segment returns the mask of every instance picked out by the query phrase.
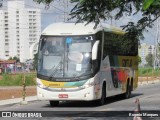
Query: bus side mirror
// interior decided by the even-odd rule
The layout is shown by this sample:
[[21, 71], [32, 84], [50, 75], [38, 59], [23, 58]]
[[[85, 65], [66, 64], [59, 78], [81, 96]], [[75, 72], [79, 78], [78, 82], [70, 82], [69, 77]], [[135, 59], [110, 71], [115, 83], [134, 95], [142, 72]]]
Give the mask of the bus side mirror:
[[96, 60], [97, 58], [97, 54], [98, 50], [99, 40], [97, 40], [94, 44], [92, 50], [92, 60]]
[[45, 38], [41, 38], [39, 41], [40, 50], [42, 50], [44, 45], [45, 45]]

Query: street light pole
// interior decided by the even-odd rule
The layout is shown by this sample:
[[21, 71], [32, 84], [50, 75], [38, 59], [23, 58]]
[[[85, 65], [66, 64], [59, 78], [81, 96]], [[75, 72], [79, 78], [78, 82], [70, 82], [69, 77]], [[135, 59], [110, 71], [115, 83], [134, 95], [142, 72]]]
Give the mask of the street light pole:
[[3, 7], [3, 0], [0, 0], [0, 7]]
[[157, 26], [157, 28], [156, 32], [157, 30], [156, 34], [155, 45], [155, 52], [154, 65], [154, 69], [158, 68], [159, 64], [159, 55], [158, 57], [159, 51], [159, 17], [157, 20], [156, 26], [157, 24], [156, 28]]

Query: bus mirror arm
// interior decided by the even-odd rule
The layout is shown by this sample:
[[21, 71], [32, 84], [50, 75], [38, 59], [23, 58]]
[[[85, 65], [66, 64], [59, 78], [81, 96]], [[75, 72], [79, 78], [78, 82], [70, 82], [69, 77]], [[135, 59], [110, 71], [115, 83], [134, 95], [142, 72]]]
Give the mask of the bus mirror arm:
[[42, 50], [45, 43], [44, 38], [41, 38], [39, 41], [40, 50]]
[[92, 60], [96, 60], [97, 58], [97, 54], [98, 50], [99, 40], [97, 40], [94, 44], [92, 48]]
[[38, 49], [42, 50], [41, 44], [42, 46], [42, 40], [40, 38], [39, 43], [40, 48]]

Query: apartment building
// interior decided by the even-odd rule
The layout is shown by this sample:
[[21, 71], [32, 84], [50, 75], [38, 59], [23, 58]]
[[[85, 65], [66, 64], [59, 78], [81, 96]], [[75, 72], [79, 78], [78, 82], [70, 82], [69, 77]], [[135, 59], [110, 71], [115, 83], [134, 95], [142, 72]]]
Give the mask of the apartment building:
[[[0, 46], [1, 44], [0, 51], [0, 59], [8, 59], [9, 57], [13, 57], [15, 56], [19, 58], [22, 63], [28, 59], [33, 59], [33, 54], [34, 54], [37, 47], [34, 47], [34, 50], [32, 46], [39, 41], [39, 39], [41, 32], [41, 14], [40, 9], [38, 9], [28, 8], [23, 0], [8, 0], [7, 4], [7, 8], [2, 8], [0, 11]], [[31, 50], [32, 48], [32, 52]]]
[[145, 43], [142, 43], [139, 49], [139, 56], [141, 57], [141, 61], [142, 61], [140, 65], [141, 66], [143, 66], [148, 63], [146, 61], [146, 56], [149, 54], [155, 54], [155, 46], [153, 45], [149, 45]]

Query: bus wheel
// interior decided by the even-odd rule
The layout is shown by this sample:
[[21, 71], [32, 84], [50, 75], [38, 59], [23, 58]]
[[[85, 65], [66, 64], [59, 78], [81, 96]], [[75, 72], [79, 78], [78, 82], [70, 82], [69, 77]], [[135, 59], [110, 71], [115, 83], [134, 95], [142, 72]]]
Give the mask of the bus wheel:
[[127, 99], [131, 97], [131, 92], [132, 86], [128, 83], [131, 81], [128, 80], [127, 84], [126, 88], [127, 86], [126, 92], [124, 94], [124, 98]]
[[106, 101], [106, 88], [104, 83], [102, 89], [102, 94], [100, 99], [96, 102], [98, 102], [98, 105], [104, 105]]
[[54, 107], [59, 105], [59, 101], [48, 101], [50, 102], [50, 106]]

